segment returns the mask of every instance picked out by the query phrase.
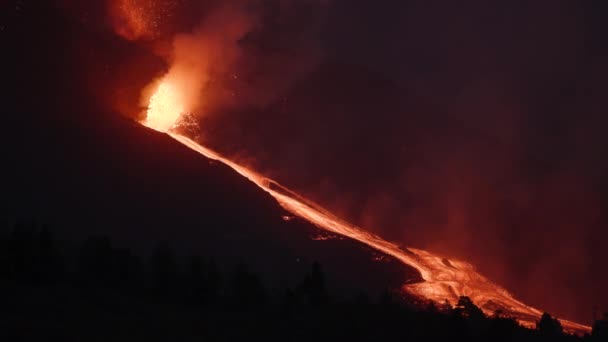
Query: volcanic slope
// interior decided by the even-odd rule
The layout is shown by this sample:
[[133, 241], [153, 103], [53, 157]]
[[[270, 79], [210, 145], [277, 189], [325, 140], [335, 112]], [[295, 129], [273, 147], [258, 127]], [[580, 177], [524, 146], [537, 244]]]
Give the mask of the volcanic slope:
[[419, 273], [359, 242], [330, 234], [298, 218], [286, 220], [284, 216], [289, 215], [273, 198], [226, 166], [203, 157], [165, 135], [144, 127], [112, 110], [125, 99], [137, 99], [142, 88], [162, 67], [162, 61], [138, 45], [123, 41], [111, 33], [80, 22], [49, 6], [34, 5], [6, 20], [6, 29], [1, 32], [9, 52], [3, 56], [10, 86], [2, 109], [6, 129], [0, 138], [4, 166], [0, 214], [3, 219], [2, 229], [10, 229], [17, 220], [49, 225], [61, 235], [77, 240], [93, 235], [107, 235], [120, 244], [147, 252], [159, 241], [168, 241], [180, 254], [195, 253], [215, 259], [221, 267], [230, 268], [244, 261], [270, 285], [282, 288], [294, 285], [307, 272], [314, 261], [319, 261], [330, 279], [329, 288], [338, 293], [363, 290], [378, 293], [388, 286], [400, 287], [403, 283], [421, 280]]

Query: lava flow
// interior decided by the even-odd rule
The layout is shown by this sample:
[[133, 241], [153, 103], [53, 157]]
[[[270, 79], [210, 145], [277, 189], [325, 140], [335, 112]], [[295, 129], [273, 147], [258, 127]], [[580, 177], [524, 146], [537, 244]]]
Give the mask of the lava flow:
[[[516, 318], [523, 326], [534, 327], [542, 312], [517, 300], [510, 293], [477, 272], [471, 264], [462, 261], [452, 260], [418, 249], [401, 247], [385, 240], [339, 218], [312, 201], [306, 199], [278, 183], [232, 161], [186, 137], [172, 130], [179, 121], [184, 108], [180, 105], [179, 92], [169, 81], [165, 80], [160, 83], [155, 93], [151, 96], [146, 119], [142, 124], [167, 134], [191, 149], [209, 158], [224, 163], [274, 197], [284, 209], [308, 221], [325, 230], [357, 240], [399, 260], [403, 263], [418, 270], [425, 281], [419, 283], [403, 285], [403, 289], [419, 297], [439, 303], [447, 301], [455, 304], [461, 296], [467, 296], [487, 314], [492, 314], [497, 309]], [[590, 327], [561, 319], [564, 330], [575, 333], [587, 333], [591, 331]]]

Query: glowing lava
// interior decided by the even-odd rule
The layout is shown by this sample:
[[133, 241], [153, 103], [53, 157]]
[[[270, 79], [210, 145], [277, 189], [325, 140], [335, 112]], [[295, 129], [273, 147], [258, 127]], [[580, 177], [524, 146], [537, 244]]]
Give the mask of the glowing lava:
[[149, 127], [162, 132], [165, 132], [174, 127], [184, 110], [182, 104], [183, 102], [176, 87], [169, 81], [164, 80], [159, 83], [155, 93], [150, 98], [146, 118], [144, 124]]
[[[418, 270], [425, 282], [403, 285], [403, 289], [422, 298], [441, 303], [447, 300], [455, 304], [461, 296], [467, 296], [487, 314], [493, 314], [497, 309], [518, 319], [520, 323], [528, 327], [534, 327], [542, 312], [515, 299], [510, 293], [477, 272], [471, 264], [462, 261], [452, 260], [418, 249], [401, 247], [368, 232], [337, 217], [317, 204], [303, 197], [278, 183], [232, 161], [184, 136], [171, 131], [180, 118], [184, 108], [180, 105], [180, 97], [171, 84], [163, 82], [158, 85], [156, 93], [151, 97], [146, 119], [143, 123], [149, 127], [166, 133], [186, 146], [208, 158], [222, 162], [253, 182], [276, 199], [283, 208], [295, 215], [307, 220], [322, 229], [351, 238], [366, 244]], [[560, 320], [566, 332], [587, 333], [591, 331], [590, 327], [564, 320]]]

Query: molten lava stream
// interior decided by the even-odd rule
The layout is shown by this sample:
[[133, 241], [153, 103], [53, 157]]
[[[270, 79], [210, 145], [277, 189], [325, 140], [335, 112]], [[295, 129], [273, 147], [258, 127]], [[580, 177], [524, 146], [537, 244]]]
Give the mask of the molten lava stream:
[[[462, 261], [450, 260], [423, 250], [412, 248], [401, 248], [396, 244], [387, 241], [337, 217], [322, 207], [274, 181], [242, 166], [201, 145], [187, 137], [172, 131], [184, 109], [181, 104], [177, 89], [170, 82], [161, 82], [155, 93], [151, 96], [146, 119], [143, 124], [151, 128], [165, 133], [189, 148], [208, 158], [224, 163], [271, 195], [286, 210], [312, 223], [322, 229], [354, 239], [395, 258], [419, 271], [425, 282], [403, 285], [403, 289], [419, 297], [441, 303], [447, 300], [455, 304], [460, 296], [467, 296], [487, 314], [492, 314], [498, 309], [517, 318], [523, 326], [534, 327], [542, 312], [517, 300], [507, 291], [478, 273], [471, 264]], [[561, 320], [564, 330], [575, 333], [587, 333], [591, 331], [590, 327], [565, 320]]]

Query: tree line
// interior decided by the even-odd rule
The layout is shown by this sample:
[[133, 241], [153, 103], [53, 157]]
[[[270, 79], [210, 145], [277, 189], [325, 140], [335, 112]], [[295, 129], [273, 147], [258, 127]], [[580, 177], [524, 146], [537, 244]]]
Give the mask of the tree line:
[[119, 341], [173, 341], [257, 339], [284, 341], [336, 340], [375, 341], [425, 340], [504, 341], [608, 341], [608, 315], [596, 322], [591, 335], [579, 337], [564, 333], [559, 321], [548, 314], [544, 314], [534, 329], [524, 328], [513, 318], [499, 311], [488, 318], [468, 297], [461, 297], [457, 303], [428, 304], [424, 306], [403, 300], [399, 293], [387, 289], [379, 294], [361, 293], [349, 299], [340, 299], [331, 291], [321, 265], [315, 262], [294, 288], [269, 288], [247, 264], [241, 263], [230, 270], [222, 270], [212, 258], [196, 255], [178, 257], [168, 243], [159, 243], [150, 255], [144, 258], [128, 249], [116, 247], [108, 237], [92, 237], [72, 245], [56, 238], [49, 228], [18, 224], [12, 230], [0, 235], [0, 311], [4, 328], [0, 329], [0, 339], [4, 341], [25, 341], [41, 339]]

